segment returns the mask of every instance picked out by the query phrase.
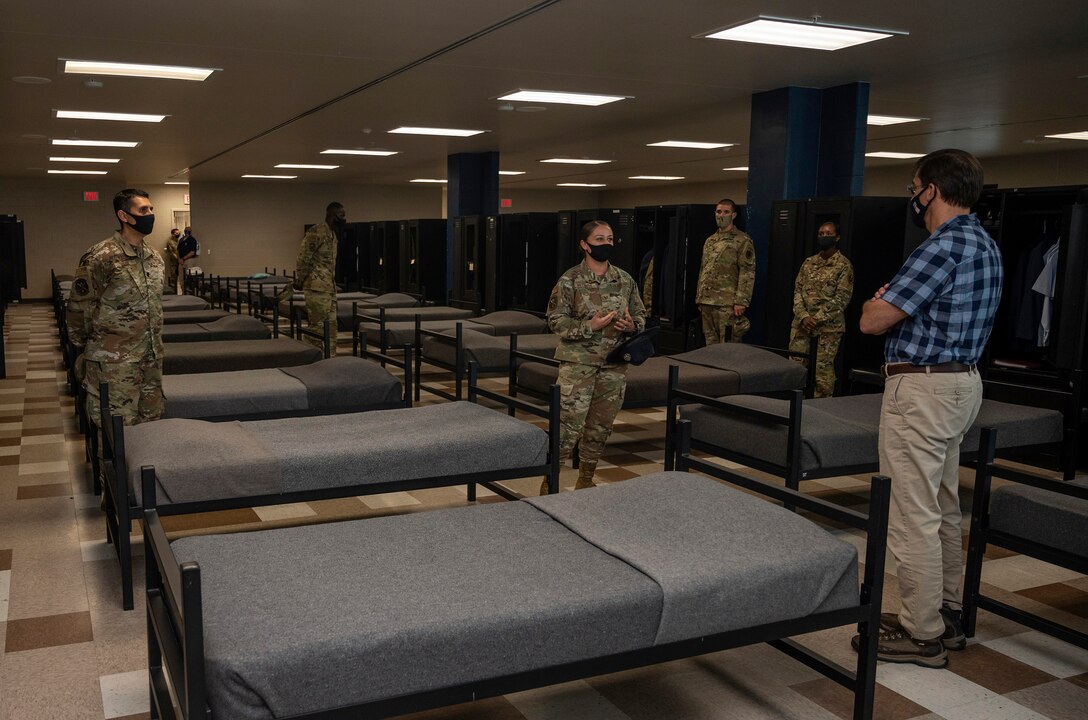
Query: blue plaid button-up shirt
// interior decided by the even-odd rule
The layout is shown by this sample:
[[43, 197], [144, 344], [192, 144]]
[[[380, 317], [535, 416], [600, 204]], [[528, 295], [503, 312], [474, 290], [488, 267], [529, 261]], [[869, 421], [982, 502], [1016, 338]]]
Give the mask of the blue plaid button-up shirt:
[[995, 243], [983, 229], [974, 214], [958, 216], [946, 222], [913, 252], [890, 283], [882, 298], [909, 316], [888, 331], [885, 348], [885, 360], [890, 363], [907, 362], [919, 365], [932, 365], [948, 362], [977, 363], [990, 336], [1002, 289], [1003, 269], [1001, 254]]

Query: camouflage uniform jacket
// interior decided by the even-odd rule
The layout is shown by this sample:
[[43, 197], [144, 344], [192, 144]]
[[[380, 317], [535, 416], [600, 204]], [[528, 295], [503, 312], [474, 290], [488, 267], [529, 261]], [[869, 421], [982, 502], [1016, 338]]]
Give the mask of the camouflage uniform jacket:
[[645, 328], [645, 311], [635, 280], [626, 272], [610, 264], [604, 276], [598, 277], [584, 261], [563, 274], [552, 291], [547, 310], [548, 327], [562, 339], [554, 356], [557, 360], [587, 365], [606, 366], [605, 357], [628, 336], [609, 326], [597, 331], [591, 330], [591, 319], [600, 310], [606, 314], [616, 309], [619, 318], [627, 309], [635, 323], [637, 332]]
[[165, 250], [165, 259], [166, 267], [173, 270], [173, 273], [168, 272], [167, 274], [177, 274], [177, 269], [180, 263], [180, 258], [178, 250], [178, 239], [172, 237], [166, 241]]
[[751, 302], [755, 278], [756, 258], [752, 241], [748, 235], [734, 227], [727, 231], [719, 231], [707, 239], [704, 246], [695, 303], [726, 307], [734, 305], [749, 306]]
[[338, 241], [336, 235], [325, 222], [313, 226], [306, 234], [299, 249], [296, 267], [296, 284], [306, 291], [336, 293], [334, 278], [336, 265]]
[[83, 255], [73, 280], [67, 310], [67, 316], [70, 338], [75, 345], [83, 347], [85, 360], [110, 363], [135, 362], [148, 357], [161, 358], [163, 354], [162, 333], [162, 289], [164, 281], [164, 264], [159, 254], [145, 243], [138, 248], [125, 241], [118, 232], [112, 237], [96, 244]]
[[841, 252], [837, 251], [827, 260], [819, 254], [811, 256], [804, 261], [796, 277], [793, 304], [795, 327], [799, 326], [802, 319], [809, 315], [817, 320], [817, 333], [842, 333], [845, 329], [844, 309], [852, 297], [854, 277], [852, 264]]

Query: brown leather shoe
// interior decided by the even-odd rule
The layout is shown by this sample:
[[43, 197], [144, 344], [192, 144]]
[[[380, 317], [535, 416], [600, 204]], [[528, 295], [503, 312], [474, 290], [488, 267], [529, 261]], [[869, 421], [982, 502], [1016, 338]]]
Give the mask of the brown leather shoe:
[[[881, 615], [877, 641], [877, 659], [885, 662], [912, 663], [929, 668], [944, 668], [948, 663], [948, 654], [940, 638], [928, 640], [919, 640], [912, 637], [901, 625], [896, 615], [886, 613]], [[850, 643], [856, 652], [860, 645], [860, 636], [855, 634]]]

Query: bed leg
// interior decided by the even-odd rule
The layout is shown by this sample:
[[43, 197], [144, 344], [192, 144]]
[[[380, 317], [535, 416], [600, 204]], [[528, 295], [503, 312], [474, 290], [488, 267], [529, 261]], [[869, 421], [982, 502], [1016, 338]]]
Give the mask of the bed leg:
[[551, 385], [549, 415], [549, 461], [550, 473], [547, 479], [549, 495], [559, 493], [560, 459], [560, 390], [558, 384]]
[[994, 460], [996, 444], [996, 431], [992, 428], [983, 428], [980, 435], [968, 546], [962, 597], [962, 621], [966, 637], [974, 637], [977, 617], [977, 605], [980, 588], [982, 567], [986, 545], [985, 529], [988, 524], [987, 519], [991, 482], [991, 466]]
[[868, 617], [858, 624], [859, 642], [854, 691], [853, 720], [872, 720], [875, 697], [876, 670], [878, 631], [881, 614], [890, 499], [890, 479], [885, 476], [874, 476], [871, 483], [869, 520], [867, 529], [865, 565], [864, 575], [860, 593], [860, 603], [868, 606]]
[[466, 485], [467, 498], [469, 502], [475, 502], [477, 498], [477, 483], [470, 483]]
[[668, 370], [667, 409], [665, 421], [665, 442], [664, 471], [672, 471], [675, 467], [675, 426], [677, 410], [677, 403], [674, 394], [678, 384], [679, 365], [670, 365]]

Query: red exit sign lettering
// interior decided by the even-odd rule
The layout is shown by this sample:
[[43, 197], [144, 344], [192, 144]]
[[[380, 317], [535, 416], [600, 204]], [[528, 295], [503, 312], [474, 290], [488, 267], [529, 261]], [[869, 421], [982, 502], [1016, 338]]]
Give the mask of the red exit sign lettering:
[[99, 202], [99, 193], [96, 191], [86, 191], [83, 193], [84, 201], [87, 202]]

